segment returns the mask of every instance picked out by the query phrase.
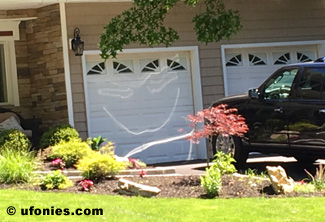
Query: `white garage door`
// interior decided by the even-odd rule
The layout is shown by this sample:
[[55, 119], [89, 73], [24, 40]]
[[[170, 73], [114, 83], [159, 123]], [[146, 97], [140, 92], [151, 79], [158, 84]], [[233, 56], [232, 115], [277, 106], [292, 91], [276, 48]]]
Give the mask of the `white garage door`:
[[308, 46], [268, 47], [254, 48], [226, 49], [225, 53], [226, 79], [226, 95], [233, 95], [247, 92], [251, 88], [256, 88], [269, 76], [277, 69], [282, 66], [288, 64], [300, 62], [305, 62], [314, 60], [318, 57], [317, 52], [317, 45], [310, 45]]
[[[104, 62], [96, 55], [86, 55], [85, 80], [89, 136], [94, 137], [100, 135], [114, 141], [116, 146], [116, 155], [125, 156], [133, 150], [141, 151], [131, 156], [140, 159], [147, 163], [152, 163], [192, 159], [196, 159], [197, 154], [191, 143], [183, 138], [191, 130], [185, 120], [186, 115], [193, 113], [193, 101], [189, 53], [170, 53], [122, 54], [117, 59]], [[179, 140], [174, 137], [183, 137]], [[181, 133], [179, 129], [184, 129]]]

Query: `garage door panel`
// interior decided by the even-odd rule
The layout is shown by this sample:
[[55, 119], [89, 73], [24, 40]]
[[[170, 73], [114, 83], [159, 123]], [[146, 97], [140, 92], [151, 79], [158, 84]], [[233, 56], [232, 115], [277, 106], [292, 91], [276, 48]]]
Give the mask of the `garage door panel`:
[[[87, 106], [89, 132], [90, 136], [96, 136], [101, 135], [108, 138], [116, 143], [116, 153], [122, 156], [137, 148], [146, 147], [149, 143], [151, 148], [134, 155], [147, 163], [181, 160], [188, 157], [190, 148], [190, 143], [184, 139], [174, 141], [166, 143], [161, 142], [169, 138], [182, 135], [177, 129], [185, 129], [184, 134], [191, 130], [185, 118], [188, 114], [193, 114], [193, 102], [191, 74], [186, 63], [189, 59], [185, 57], [178, 60], [176, 55], [160, 55], [160, 54], [147, 59], [150, 63], [153, 57], [159, 59], [159, 67], [150, 73], [142, 72], [144, 57], [136, 55], [133, 60], [128, 54], [126, 63], [131, 67], [132, 73], [119, 73], [112, 65], [110, 61], [106, 62], [106, 68], [100, 76], [86, 76]], [[175, 68], [175, 64], [183, 67], [181, 71], [176, 71], [168, 65], [171, 65]], [[175, 61], [168, 60], [171, 56]], [[190, 156], [194, 157], [194, 152]], [[177, 60], [179, 64], [174, 63]], [[91, 65], [95, 65], [94, 61]], [[178, 151], [174, 151], [177, 147]]]
[[236, 48], [226, 49], [225, 54], [226, 64], [225, 62], [226, 70], [227, 86], [224, 88], [228, 89], [226, 93], [228, 95], [232, 95], [242, 93], [246, 93], [249, 88], [256, 88], [269, 76], [278, 68], [286, 64], [301, 62], [311, 61], [318, 57], [317, 54], [317, 45], [297, 45], [295, 46], [289, 46], [245, 48]]

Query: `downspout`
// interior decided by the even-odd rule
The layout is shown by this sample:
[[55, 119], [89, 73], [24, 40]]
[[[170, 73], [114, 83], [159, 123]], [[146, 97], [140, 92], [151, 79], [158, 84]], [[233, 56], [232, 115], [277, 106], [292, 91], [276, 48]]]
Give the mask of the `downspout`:
[[73, 103], [72, 99], [71, 82], [70, 73], [69, 52], [69, 48], [67, 31], [66, 14], [65, 7], [65, 3], [60, 1], [59, 6], [60, 4], [60, 14], [61, 26], [61, 30], [63, 53], [64, 66], [65, 76], [65, 81], [67, 100], [68, 114], [69, 124], [74, 127], [74, 122]]

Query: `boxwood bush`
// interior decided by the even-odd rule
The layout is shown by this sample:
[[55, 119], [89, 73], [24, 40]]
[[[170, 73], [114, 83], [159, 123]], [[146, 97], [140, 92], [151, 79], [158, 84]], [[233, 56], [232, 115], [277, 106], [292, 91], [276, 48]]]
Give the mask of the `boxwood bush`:
[[68, 141], [62, 141], [52, 147], [51, 152], [49, 156], [49, 159], [54, 159], [59, 158], [63, 160], [65, 164], [66, 167], [71, 167], [75, 164], [76, 164], [78, 160], [88, 155], [92, 152], [93, 152], [88, 143], [86, 142], [82, 142], [81, 139], [75, 139], [75, 138]]
[[41, 136], [40, 143], [40, 148], [45, 148], [49, 146], [53, 146], [56, 144], [57, 144], [62, 141], [69, 141], [72, 139], [79, 138], [79, 134], [77, 130], [72, 127], [71, 125], [67, 124], [59, 124], [61, 125], [57, 125], [51, 128]]
[[20, 151], [25, 152], [29, 151], [31, 147], [31, 143], [27, 136], [23, 133], [16, 129], [10, 129], [8, 130], [4, 130], [0, 132], [0, 151], [3, 150], [7, 149], [13, 151]]
[[76, 164], [77, 169], [83, 171], [82, 176], [83, 176], [87, 179], [91, 179], [92, 180], [97, 181], [106, 177], [113, 177], [126, 167], [124, 162], [120, 162], [115, 159], [113, 155], [107, 154], [102, 154], [99, 152], [92, 152], [91, 155], [86, 156], [79, 160], [77, 166]]

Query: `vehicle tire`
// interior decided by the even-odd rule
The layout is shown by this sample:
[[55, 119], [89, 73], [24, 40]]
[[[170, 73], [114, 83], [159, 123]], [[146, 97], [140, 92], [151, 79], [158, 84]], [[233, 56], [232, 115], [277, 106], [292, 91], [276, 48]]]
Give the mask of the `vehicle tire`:
[[213, 152], [214, 156], [218, 151], [221, 151], [227, 154], [231, 153], [233, 157], [236, 161], [234, 164], [238, 171], [239, 170], [243, 170], [248, 157], [248, 151], [242, 146], [240, 138], [239, 138], [235, 136], [229, 136], [227, 137], [220, 134], [218, 135], [213, 137], [212, 140], [212, 144]]

